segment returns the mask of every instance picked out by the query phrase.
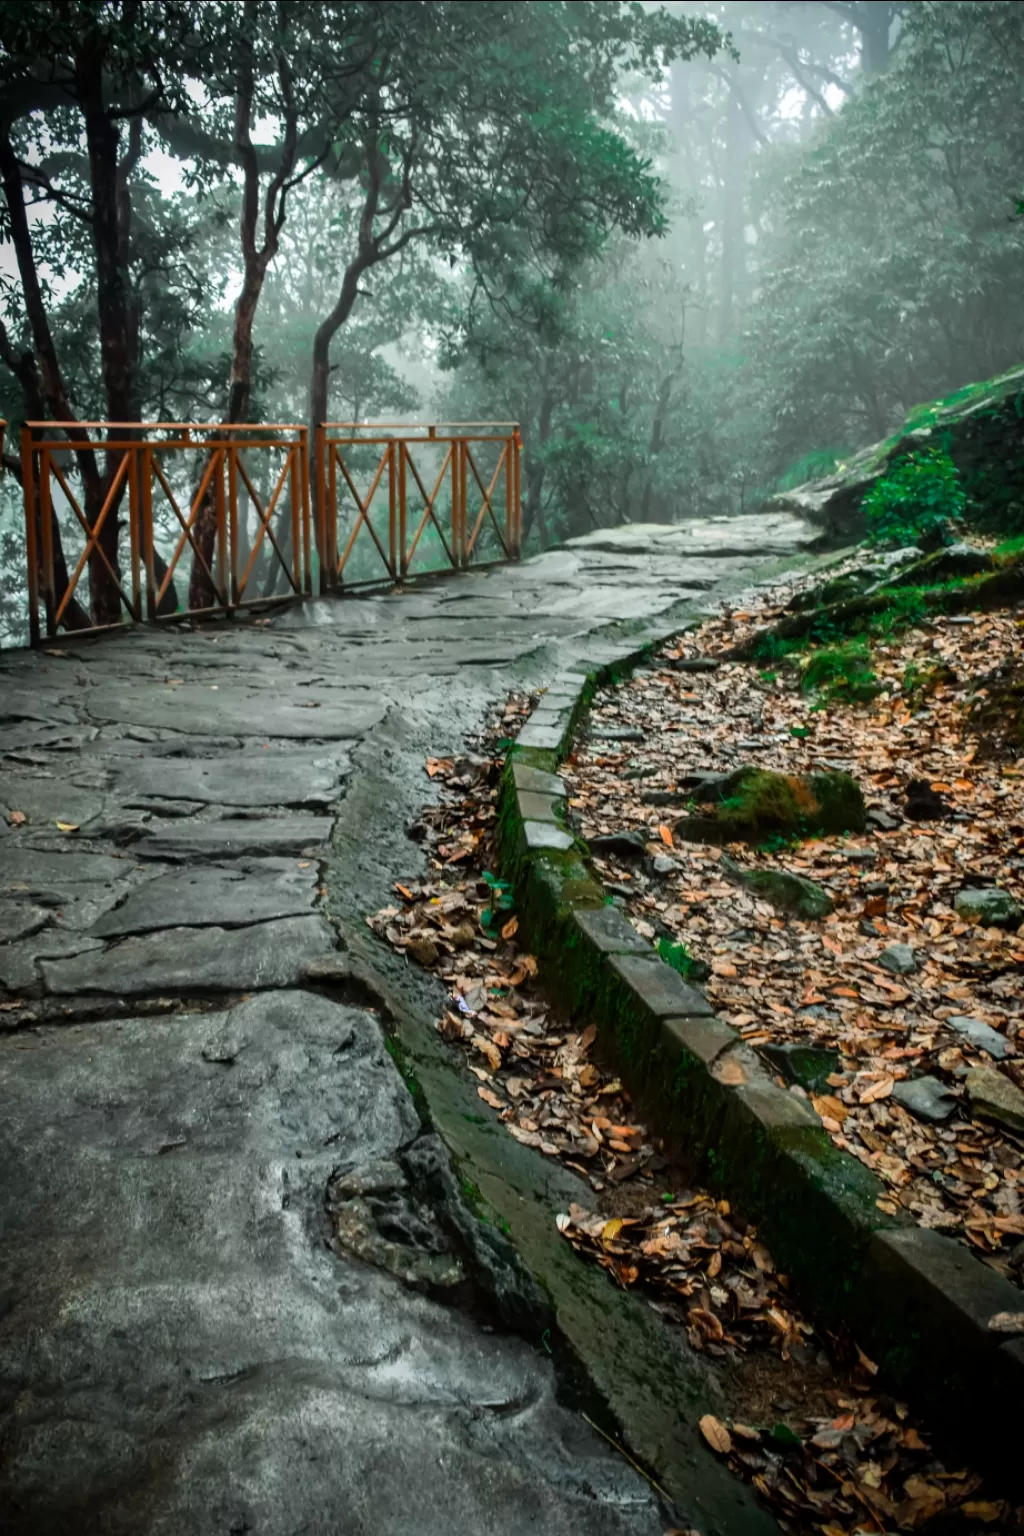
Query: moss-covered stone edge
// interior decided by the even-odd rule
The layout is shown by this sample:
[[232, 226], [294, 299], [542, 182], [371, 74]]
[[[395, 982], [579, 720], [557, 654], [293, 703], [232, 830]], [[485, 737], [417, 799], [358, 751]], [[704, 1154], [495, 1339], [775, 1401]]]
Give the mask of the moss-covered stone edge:
[[[944, 1281], [948, 1262], [928, 1266], [936, 1250], [968, 1269], [979, 1262], [951, 1239], [930, 1234], [912, 1306], [898, 1290], [876, 1237], [901, 1231], [914, 1243], [919, 1230], [907, 1215], [889, 1216], [877, 1204], [886, 1188], [861, 1162], [837, 1147], [805, 1106], [773, 1081], [731, 1027], [715, 1017], [667, 1018], [615, 970], [614, 960], [585, 933], [575, 914], [607, 906], [611, 900], [586, 863], [586, 845], [576, 838], [566, 850], [529, 849], [513, 773], [517, 762], [556, 775], [597, 688], [616, 682], [650, 657], [652, 642], [630, 655], [576, 674], [571, 698], [561, 684], [562, 737], [556, 748], [510, 746], [498, 795], [498, 848], [501, 871], [514, 885], [521, 932], [541, 963], [546, 989], [562, 1007], [598, 1026], [598, 1044], [676, 1157], [697, 1177], [755, 1221], [798, 1296], [820, 1326], [850, 1329], [875, 1356], [888, 1383], [910, 1393], [989, 1391], [995, 1379], [1018, 1394], [1024, 1387], [1024, 1354], [995, 1357], [1000, 1335], [984, 1336]], [[552, 804], [554, 817], [571, 837], [562, 798]], [[1006, 1310], [1019, 1305], [1019, 1291], [1006, 1281]], [[649, 966], [668, 970], [652, 948]]]

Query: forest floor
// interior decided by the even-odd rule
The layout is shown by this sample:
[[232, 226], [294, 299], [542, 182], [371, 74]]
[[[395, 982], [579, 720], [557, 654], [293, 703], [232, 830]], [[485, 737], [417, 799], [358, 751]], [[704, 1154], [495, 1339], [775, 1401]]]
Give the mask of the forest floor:
[[[573, 814], [607, 889], [667, 960], [702, 980], [717, 1011], [779, 1070], [778, 1081], [811, 1102], [832, 1138], [885, 1180], [882, 1206], [954, 1235], [1019, 1284], [1024, 1252], [1020, 1181], [1024, 1120], [1015, 1118], [1024, 941], [1015, 927], [965, 921], [955, 908], [962, 887], [1019, 895], [1024, 884], [1024, 752], [986, 705], [1020, 653], [1020, 620], [1009, 609], [901, 627], [821, 668], [809, 687], [807, 653], [772, 664], [728, 660], [735, 647], [783, 616], [804, 584], [790, 580], [708, 620], [596, 698], [567, 768]], [[496, 800], [504, 746], [537, 697], [512, 696], [469, 756], [426, 761], [425, 773], [445, 791], [412, 828], [428, 853], [430, 877], [396, 882], [393, 901], [368, 921], [397, 951], [441, 976], [448, 994], [436, 1028], [463, 1051], [478, 1094], [513, 1138], [580, 1174], [592, 1193], [554, 1218], [565, 1240], [685, 1333], [690, 1349], [714, 1361], [728, 1412], [699, 1416], [703, 1437], [792, 1531], [838, 1533], [889, 1530], [1019, 1531], [1024, 1515], [967, 1466], [936, 1452], [929, 1427], [880, 1386], [875, 1365], [850, 1338], [815, 1333], [750, 1222], [679, 1173], [596, 1047], [594, 1026], [564, 1018], [548, 1003], [535, 959], [519, 947], [514, 891], [494, 876]], [[750, 763], [793, 777], [825, 768], [854, 775], [867, 794], [868, 824], [859, 834], [779, 835], [725, 851], [678, 838], [696, 813], [716, 814], [691, 788]], [[785, 917], [737, 883], [736, 865], [812, 879], [833, 910], [822, 920]], [[1024, 1331], [1024, 1308], [1004, 1318], [1006, 1332]]]

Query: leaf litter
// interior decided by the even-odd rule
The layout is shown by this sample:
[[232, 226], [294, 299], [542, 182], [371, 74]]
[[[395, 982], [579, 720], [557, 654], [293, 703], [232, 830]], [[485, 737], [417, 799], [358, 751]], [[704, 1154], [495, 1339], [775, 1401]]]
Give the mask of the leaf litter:
[[[785, 1530], [839, 1536], [859, 1531], [916, 1530], [941, 1512], [960, 1511], [959, 1530], [1009, 1531], [1024, 1519], [1005, 1502], [984, 1498], [980, 1477], [967, 1469], [951, 1470], [935, 1455], [903, 1405], [878, 1390], [874, 1365], [850, 1341], [832, 1336], [822, 1340], [801, 1316], [756, 1229], [707, 1191], [685, 1187], [612, 1069], [596, 1055], [596, 1026], [568, 1023], [554, 1014], [544, 995], [535, 958], [518, 945], [513, 892], [494, 875], [498, 786], [503, 762], [498, 743], [512, 737], [538, 697], [512, 696], [481, 742], [481, 753], [428, 761], [424, 768], [441, 795], [408, 831], [425, 848], [429, 878], [396, 883], [396, 901], [366, 919], [370, 928], [395, 949], [436, 974], [448, 991], [436, 1028], [465, 1058], [481, 1100], [517, 1140], [563, 1163], [589, 1184], [594, 1200], [557, 1215], [558, 1230], [582, 1257], [603, 1267], [615, 1284], [643, 1295], [663, 1319], [684, 1329], [690, 1346], [727, 1370], [731, 1401], [741, 1406], [742, 1418], [725, 1423], [709, 1414], [698, 1425], [709, 1447], [755, 1487]], [[672, 848], [671, 828], [661, 819], [656, 833], [661, 850]]]
[[[677, 844], [671, 865], [656, 876], [603, 851], [594, 864], [643, 936], [679, 943], [708, 973], [707, 992], [717, 1011], [755, 1048], [800, 1045], [834, 1053], [833, 1070], [809, 1099], [834, 1143], [864, 1162], [888, 1187], [879, 1204], [960, 1239], [1018, 1285], [1024, 1274], [1024, 1133], [975, 1113], [966, 1088], [971, 1069], [985, 1068], [1024, 1090], [1024, 1059], [1018, 1041], [1024, 992], [1024, 934], [970, 925], [955, 913], [955, 897], [964, 886], [1004, 886], [1020, 900], [1024, 889], [1024, 760], [988, 755], [973, 726], [985, 679], [1021, 651], [1021, 621], [1005, 611], [977, 616], [969, 625], [941, 619], [875, 646], [872, 663], [883, 692], [870, 703], [812, 703], [792, 669], [725, 662], [716, 672], [679, 671], [677, 663], [722, 654], [780, 613], [789, 590], [717, 618], [655, 656], [650, 669], [596, 697], [593, 724], [639, 727], [644, 738], [623, 751], [595, 738], [582, 743], [564, 773], [572, 786], [570, 804], [583, 836], [640, 831], [651, 854], [667, 855], [660, 828], [687, 809], [694, 776], [750, 765], [794, 775], [830, 768], [851, 772], [863, 788], [870, 812], [867, 834], [809, 839], [778, 849]], [[722, 854], [744, 869], [775, 869], [810, 878], [827, 891], [836, 909], [824, 922], [786, 919], [727, 876]], [[930, 821], [908, 815], [908, 787], [923, 782], [949, 811]], [[945, 1121], [926, 1118], [900, 1101], [904, 1085], [920, 1078]], [[895, 944], [911, 948], [915, 970], [893, 974], [880, 957]], [[940, 679], [922, 699], [912, 686], [922, 675]]]

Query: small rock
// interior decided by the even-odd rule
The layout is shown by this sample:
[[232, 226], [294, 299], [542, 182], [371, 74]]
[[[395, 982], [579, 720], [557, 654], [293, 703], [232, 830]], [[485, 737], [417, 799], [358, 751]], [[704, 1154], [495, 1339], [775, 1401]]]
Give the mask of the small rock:
[[589, 839], [589, 846], [592, 854], [600, 856], [614, 856], [639, 862], [647, 859], [646, 839], [642, 833], [624, 831], [622, 832], [596, 835]]
[[789, 1083], [811, 1092], [829, 1092], [828, 1077], [840, 1071], [840, 1056], [838, 1051], [787, 1043], [788, 1044], [764, 1046], [760, 1053]]
[[952, 808], [942, 796], [931, 788], [927, 781], [920, 779], [914, 779], [907, 784], [905, 814], [911, 820], [943, 820], [952, 815]]
[[878, 852], [872, 849], [854, 849], [847, 851], [846, 856], [849, 862], [856, 865], [870, 866], [878, 862]]
[[1009, 1053], [1008, 1042], [999, 1032], [979, 1019], [969, 1016], [952, 1016], [945, 1021], [948, 1027], [969, 1040], [971, 1044], [997, 1059], [1003, 1059]]
[[719, 660], [707, 657], [695, 657], [693, 658], [682, 658], [670, 661], [671, 668], [676, 671], [694, 673], [711, 672], [717, 670], [721, 664]]
[[867, 820], [882, 831], [893, 831], [898, 829], [902, 823], [901, 818], [893, 816], [889, 812], [879, 809], [870, 809], [867, 813]]
[[877, 938], [881, 936], [881, 932], [872, 920], [862, 918], [858, 924], [858, 931], [863, 935], [869, 938]]
[[886, 881], [873, 881], [864, 884], [859, 887], [861, 894], [871, 897], [880, 896], [888, 896], [890, 887]]
[[972, 626], [975, 622], [974, 617], [969, 615], [956, 615], [947, 617], [947, 623], [954, 625], [967, 626]]
[[644, 803], [651, 806], [672, 806], [684, 803], [688, 797], [684, 792], [670, 790], [644, 790], [643, 795]]
[[427, 968], [435, 966], [440, 958], [439, 946], [430, 937], [420, 937], [410, 941], [406, 948], [406, 953], [419, 964]]
[[652, 866], [654, 874], [660, 876], [664, 876], [669, 875], [675, 872], [677, 868], [677, 862], [669, 856], [659, 855], [654, 857]]
[[640, 741], [644, 739], [644, 732], [638, 728], [627, 726], [603, 726], [598, 725], [590, 727], [588, 734], [592, 739], [614, 741]]
[[1005, 890], [994, 888], [967, 888], [958, 893], [955, 899], [955, 910], [959, 916], [985, 927], [993, 927], [1016, 930], [1024, 919], [1024, 908]]
[[919, 1118], [938, 1123], [947, 1120], [955, 1110], [956, 1100], [942, 1081], [932, 1076], [924, 1076], [897, 1082], [893, 1089], [893, 1098], [905, 1108]]
[[878, 956], [878, 964], [896, 975], [908, 975], [918, 971], [918, 966], [915, 954], [912, 948], [906, 944], [898, 943], [888, 947]]
[[972, 1111], [977, 1116], [1018, 1132], [1024, 1131], [1024, 1095], [1009, 1078], [995, 1068], [989, 1067], [979, 1067], [967, 1072], [965, 1084]]
[[723, 857], [720, 866], [722, 870], [775, 908], [788, 914], [810, 920], [822, 919], [833, 912], [833, 901], [824, 889], [808, 879], [783, 871], [762, 869], [744, 870], [727, 857]]

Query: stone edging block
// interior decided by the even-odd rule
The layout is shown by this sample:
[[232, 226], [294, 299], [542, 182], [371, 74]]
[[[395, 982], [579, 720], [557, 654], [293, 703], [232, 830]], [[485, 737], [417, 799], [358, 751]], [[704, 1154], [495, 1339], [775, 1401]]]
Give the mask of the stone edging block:
[[705, 997], [656, 954], [609, 899], [583, 859], [583, 851], [566, 822], [566, 784], [554, 770], [570, 750], [578, 721], [597, 687], [650, 656], [650, 644], [637, 652], [600, 661], [590, 673], [565, 674], [553, 684], [509, 751], [499, 809], [499, 848], [503, 871], [514, 878], [523, 932], [545, 963], [545, 984], [566, 1008], [590, 1017], [614, 1053], [625, 1081], [671, 1147], [698, 1175], [752, 1216], [818, 1322], [828, 1327], [851, 1326], [860, 1342], [877, 1355], [891, 1384], [929, 1402], [948, 1402], [963, 1439], [962, 1403], [986, 1400], [973, 1447], [981, 1460], [1005, 1457], [1024, 1386], [1024, 1341], [987, 1328], [994, 1313], [1024, 1311], [1022, 1292], [950, 1238], [885, 1214], [876, 1204], [886, 1187], [857, 1158], [835, 1147], [804, 1099], [780, 1087], [757, 1054], [713, 1010]]

